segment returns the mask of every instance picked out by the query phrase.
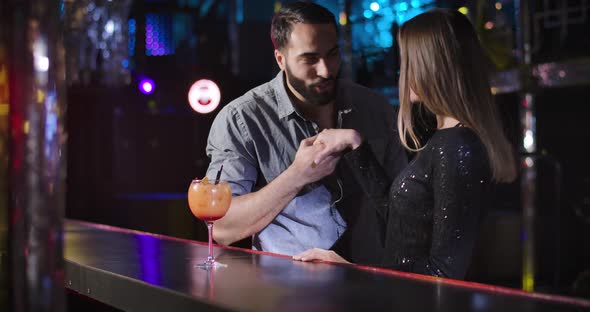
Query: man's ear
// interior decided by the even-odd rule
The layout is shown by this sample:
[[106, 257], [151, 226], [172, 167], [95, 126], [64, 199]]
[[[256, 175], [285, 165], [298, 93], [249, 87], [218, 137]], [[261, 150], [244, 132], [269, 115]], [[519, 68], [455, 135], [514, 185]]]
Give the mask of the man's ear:
[[286, 66], [286, 59], [282, 52], [277, 49], [274, 50], [275, 59], [278, 65], [281, 70], [284, 70]]

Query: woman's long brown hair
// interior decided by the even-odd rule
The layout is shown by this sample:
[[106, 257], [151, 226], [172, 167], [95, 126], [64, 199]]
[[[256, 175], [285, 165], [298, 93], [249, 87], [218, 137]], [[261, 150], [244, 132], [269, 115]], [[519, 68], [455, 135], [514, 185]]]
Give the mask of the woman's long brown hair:
[[[410, 89], [416, 93], [427, 110], [436, 115], [452, 117], [475, 132], [483, 143], [487, 151], [493, 179], [500, 182], [510, 182], [516, 178], [516, 166], [511, 146], [505, 136], [499, 116], [491, 92], [489, 81], [488, 62], [472, 25], [464, 15], [456, 11], [447, 9], [435, 9], [414, 17], [400, 27], [399, 38], [401, 65], [399, 84], [400, 90], [400, 111], [398, 117], [398, 129], [402, 144], [410, 150], [415, 151], [422, 149], [419, 140], [414, 130]], [[408, 142], [408, 137], [412, 142], [413, 148]]]

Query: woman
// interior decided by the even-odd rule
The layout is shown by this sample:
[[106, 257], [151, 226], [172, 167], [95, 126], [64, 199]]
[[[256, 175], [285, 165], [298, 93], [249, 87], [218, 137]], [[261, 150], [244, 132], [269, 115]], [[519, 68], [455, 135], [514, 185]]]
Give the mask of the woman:
[[[465, 16], [456, 11], [445, 9], [435, 9], [412, 18], [400, 28], [398, 41], [400, 46], [401, 74], [399, 81], [400, 107], [398, 126], [401, 141], [406, 148], [419, 153], [403, 172], [391, 183], [387, 179], [369, 148], [355, 130], [333, 129], [322, 131], [313, 143], [325, 145], [314, 161], [319, 164], [328, 155], [353, 149], [343, 157], [351, 167], [359, 184], [370, 198], [374, 198], [374, 208], [382, 223], [375, 225], [382, 233], [385, 256], [379, 262], [379, 266], [417, 273], [460, 279], [465, 277], [481, 222], [481, 217], [490, 200], [492, 182], [510, 182], [516, 177], [515, 165], [510, 146], [504, 135], [490, 90], [488, 74], [485, 70], [486, 58], [471, 24]], [[421, 105], [436, 117], [438, 128], [423, 148], [414, 129], [412, 112], [415, 105]], [[311, 249], [293, 257], [301, 261], [324, 260], [339, 262], [348, 262], [333, 251]]]

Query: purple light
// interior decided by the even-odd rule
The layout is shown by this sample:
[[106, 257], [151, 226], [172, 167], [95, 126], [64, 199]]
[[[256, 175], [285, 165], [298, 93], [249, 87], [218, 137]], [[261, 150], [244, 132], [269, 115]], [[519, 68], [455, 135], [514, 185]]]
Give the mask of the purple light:
[[155, 88], [155, 84], [154, 83], [151, 79], [142, 79], [139, 84], [139, 90], [144, 94], [151, 94]]
[[161, 283], [162, 276], [160, 268], [161, 259], [160, 258], [161, 252], [159, 239], [148, 235], [140, 234], [135, 235], [136, 243], [136, 249], [139, 255], [141, 272], [141, 276], [142, 280], [148, 283], [156, 285], [160, 285]]

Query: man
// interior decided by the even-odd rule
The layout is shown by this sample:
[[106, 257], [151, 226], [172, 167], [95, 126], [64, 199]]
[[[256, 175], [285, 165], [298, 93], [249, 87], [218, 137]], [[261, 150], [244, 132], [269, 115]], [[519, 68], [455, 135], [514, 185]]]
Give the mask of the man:
[[374, 242], [349, 242], [343, 234], [347, 228], [349, 233], [356, 225], [363, 200], [359, 188], [347, 174], [343, 164], [336, 169], [340, 155], [333, 155], [319, 165], [314, 164], [315, 154], [321, 150], [321, 144], [313, 144], [315, 134], [326, 128], [352, 128], [358, 130], [378, 156], [388, 174], [393, 178], [408, 162], [394, 130], [394, 110], [380, 95], [356, 84], [338, 79], [341, 61], [339, 51], [337, 29], [334, 17], [327, 9], [312, 3], [297, 2], [285, 5], [272, 19], [271, 36], [275, 49], [275, 58], [281, 71], [273, 80], [253, 89], [224, 107], [215, 119], [208, 138], [207, 154], [212, 159], [206, 175], [212, 179], [223, 164], [222, 178], [230, 183], [233, 195], [232, 204], [225, 217], [217, 221], [213, 235], [218, 243], [227, 245], [252, 235], [253, 249], [288, 255], [293, 255], [313, 247], [328, 249], [338, 241], [339, 253], [346, 257], [348, 250], [365, 248], [369, 254], [379, 247], [380, 238], [376, 237]]

